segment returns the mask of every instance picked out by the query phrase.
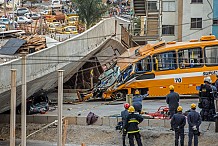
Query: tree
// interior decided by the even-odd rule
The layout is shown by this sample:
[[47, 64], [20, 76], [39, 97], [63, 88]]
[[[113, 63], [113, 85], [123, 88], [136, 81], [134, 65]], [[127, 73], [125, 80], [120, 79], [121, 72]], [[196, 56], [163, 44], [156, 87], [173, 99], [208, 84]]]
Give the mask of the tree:
[[87, 29], [91, 27], [97, 22], [99, 21], [101, 17], [107, 10], [107, 6], [104, 5], [101, 1], [102, 0], [73, 0], [73, 1], [75, 4], [78, 10], [78, 13], [80, 21], [81, 21], [86, 24], [86, 27]]

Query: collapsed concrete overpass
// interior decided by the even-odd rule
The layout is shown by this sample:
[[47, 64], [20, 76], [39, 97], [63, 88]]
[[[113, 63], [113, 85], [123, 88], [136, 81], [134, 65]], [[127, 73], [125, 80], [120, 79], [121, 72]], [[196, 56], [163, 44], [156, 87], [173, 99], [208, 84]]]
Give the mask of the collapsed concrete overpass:
[[[89, 58], [94, 55], [108, 48], [112, 48], [117, 49], [121, 52], [125, 52], [125, 49], [120, 42], [121, 42], [121, 28], [119, 24], [119, 20], [115, 20], [115, 18], [109, 18], [103, 20], [93, 27], [85, 32], [58, 44], [37, 52], [27, 55], [27, 97], [28, 97], [42, 89], [45, 90], [49, 90], [57, 87], [58, 74], [57, 70], [61, 69], [64, 70], [64, 82], [68, 81]], [[21, 91], [22, 71], [21, 58], [19, 58], [0, 65], [0, 113], [1, 113], [10, 109], [10, 79], [11, 81], [10, 70], [13, 69], [17, 69], [17, 106], [21, 101]]]

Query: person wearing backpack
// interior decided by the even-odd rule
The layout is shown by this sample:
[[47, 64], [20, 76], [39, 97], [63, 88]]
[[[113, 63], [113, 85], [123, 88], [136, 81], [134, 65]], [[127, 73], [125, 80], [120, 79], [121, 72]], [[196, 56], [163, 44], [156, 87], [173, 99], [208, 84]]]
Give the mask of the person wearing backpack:
[[125, 144], [125, 138], [127, 134], [126, 130], [124, 129], [125, 125], [125, 121], [127, 118], [129, 114], [128, 109], [130, 106], [130, 104], [129, 103], [125, 103], [124, 106], [125, 110], [121, 111], [122, 123], [123, 123], [122, 128], [122, 134], [123, 146], [127, 146]]
[[139, 124], [143, 121], [143, 117], [139, 114], [134, 114], [135, 110], [133, 106], [130, 106], [128, 110], [129, 112], [129, 116], [128, 114], [126, 121], [125, 119], [125, 124], [124, 128], [127, 132], [128, 134], [129, 142], [130, 146], [134, 146], [134, 136], [137, 142], [138, 146], [142, 146], [141, 137], [140, 133], [139, 133], [140, 131], [138, 125]]

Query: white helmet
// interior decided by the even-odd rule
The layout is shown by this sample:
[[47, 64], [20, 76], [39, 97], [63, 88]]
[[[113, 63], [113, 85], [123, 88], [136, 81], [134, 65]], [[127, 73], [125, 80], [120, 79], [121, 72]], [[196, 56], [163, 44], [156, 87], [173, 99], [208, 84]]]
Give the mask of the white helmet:
[[212, 83], [212, 81], [210, 77], [211, 76], [208, 76], [204, 78], [204, 82]]

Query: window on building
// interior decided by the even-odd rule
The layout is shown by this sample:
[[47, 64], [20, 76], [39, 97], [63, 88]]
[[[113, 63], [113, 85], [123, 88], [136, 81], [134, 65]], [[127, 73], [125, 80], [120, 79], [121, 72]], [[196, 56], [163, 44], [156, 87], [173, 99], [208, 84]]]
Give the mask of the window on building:
[[165, 70], [172, 70], [177, 68], [176, 56], [176, 52], [174, 51], [170, 51], [172, 52], [166, 52], [158, 54], [153, 55], [153, 58], [154, 70], [158, 71]]
[[175, 1], [163, 1], [163, 11], [168, 12], [172, 12], [176, 11]]
[[178, 51], [179, 63], [179, 67], [182, 68], [188, 68], [199, 67], [203, 66], [203, 64], [202, 49], [200, 48], [192, 48], [190, 49], [186, 49], [180, 50]]
[[218, 19], [214, 19], [213, 21], [213, 25], [218, 25]]
[[174, 25], [162, 25], [162, 34], [165, 35], [174, 35], [174, 31], [175, 27]]
[[151, 61], [151, 57], [149, 56], [137, 62], [136, 65], [135, 71], [138, 72], [147, 72], [152, 70]]
[[194, 29], [198, 28], [202, 28], [202, 18], [191, 18], [191, 28]]
[[191, 0], [191, 3], [203, 3], [203, 0]]
[[208, 47], [205, 47], [205, 61], [206, 65], [209, 65], [207, 66], [212, 65], [218, 65], [218, 55], [217, 57], [218, 50], [218, 46], [212, 46]]
[[148, 1], [148, 10], [151, 11], [157, 11], [157, 1]]

